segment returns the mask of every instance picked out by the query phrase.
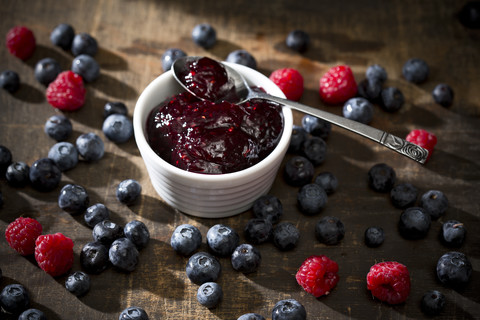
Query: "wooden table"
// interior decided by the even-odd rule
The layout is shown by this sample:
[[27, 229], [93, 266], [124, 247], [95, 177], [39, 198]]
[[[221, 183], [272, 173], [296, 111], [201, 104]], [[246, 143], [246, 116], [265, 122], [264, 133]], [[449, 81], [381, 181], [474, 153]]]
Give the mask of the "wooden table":
[[[89, 191], [91, 203], [103, 202], [112, 212], [112, 221], [122, 224], [134, 219], [142, 220], [150, 230], [151, 242], [141, 253], [138, 268], [129, 275], [111, 268], [99, 275], [92, 275], [91, 291], [85, 296], [77, 299], [64, 288], [65, 276], [52, 278], [37, 267], [33, 257], [22, 257], [9, 248], [5, 240], [0, 240], [0, 266], [4, 274], [0, 284], [21, 283], [28, 289], [33, 306], [44, 311], [48, 319], [116, 319], [124, 308], [134, 305], [143, 307], [153, 319], [235, 319], [246, 312], [256, 312], [269, 319], [275, 302], [292, 297], [305, 305], [309, 319], [392, 319], [423, 318], [419, 301], [426, 290], [438, 289], [448, 297], [446, 307], [439, 319], [478, 319], [480, 312], [480, 233], [480, 207], [478, 199], [480, 188], [480, 76], [480, 31], [464, 28], [455, 17], [464, 1], [281, 1], [116, 1], [112, 0], [63, 2], [18, 0], [1, 2], [0, 34], [4, 35], [14, 25], [25, 25], [34, 31], [38, 44], [33, 57], [23, 62], [10, 55], [3, 43], [0, 49], [0, 70], [13, 69], [21, 76], [21, 89], [12, 95], [0, 89], [0, 143], [12, 150], [14, 161], [23, 161], [30, 165], [37, 159], [45, 156], [54, 142], [43, 131], [45, 120], [57, 112], [46, 101], [44, 87], [35, 80], [33, 70], [36, 62], [45, 56], [57, 59], [65, 70], [70, 68], [72, 55], [50, 44], [49, 34], [58, 23], [68, 22], [79, 32], [88, 32], [99, 41], [100, 50], [96, 57], [101, 66], [101, 78], [87, 85], [87, 99], [83, 109], [66, 115], [73, 121], [74, 132], [68, 141], [73, 142], [80, 133], [94, 132], [104, 137], [101, 131], [103, 106], [108, 101], [124, 101], [132, 116], [136, 100], [144, 87], [162, 72], [160, 57], [170, 47], [179, 47], [191, 55], [206, 55], [222, 60], [234, 49], [244, 48], [255, 56], [260, 71], [268, 76], [275, 69], [289, 67], [298, 69], [305, 78], [305, 90], [301, 102], [341, 115], [341, 107], [322, 105], [318, 95], [318, 80], [329, 67], [339, 64], [350, 64], [358, 81], [364, 78], [367, 66], [377, 63], [386, 69], [389, 77], [387, 84], [401, 89], [406, 97], [406, 105], [397, 113], [386, 113], [376, 104], [373, 126], [403, 137], [412, 129], [423, 128], [437, 134], [438, 144], [430, 161], [424, 166], [335, 126], [328, 140], [328, 158], [315, 172], [330, 171], [338, 177], [340, 186], [336, 193], [330, 196], [327, 207], [319, 216], [306, 217], [296, 207], [296, 188], [286, 185], [280, 173], [271, 192], [282, 200], [284, 211], [283, 221], [293, 222], [302, 232], [297, 249], [282, 253], [270, 243], [258, 245], [264, 260], [256, 273], [244, 275], [233, 270], [228, 258], [221, 258], [222, 274], [218, 281], [224, 289], [224, 301], [215, 309], [206, 309], [196, 302], [196, 286], [185, 275], [186, 258], [176, 254], [169, 245], [171, 233], [178, 224], [191, 223], [200, 229], [204, 237], [209, 227], [219, 222], [235, 227], [244, 242], [243, 227], [253, 213], [246, 212], [231, 218], [210, 220], [192, 217], [173, 210], [156, 195], [133, 139], [126, 144], [116, 145], [105, 138], [106, 154], [97, 164], [80, 162], [76, 168], [63, 174], [61, 186], [67, 183], [81, 184]], [[396, 228], [401, 210], [393, 208], [387, 194], [376, 193], [368, 188], [365, 178], [370, 167], [383, 161], [396, 169], [398, 183], [409, 182], [417, 186], [421, 194], [431, 189], [442, 190], [451, 204], [445, 216], [434, 222], [426, 239], [411, 241], [403, 239]], [[19, 216], [31, 216], [43, 223], [44, 233], [62, 232], [74, 240], [75, 263], [72, 270], [80, 270], [79, 254], [83, 245], [93, 239], [81, 216], [71, 216], [57, 206], [59, 188], [46, 194], [29, 188], [11, 188], [3, 178], [0, 183], [5, 203], [0, 212], [0, 229]], [[442, 223], [450, 218], [464, 223], [468, 231], [466, 243], [458, 249], [470, 258], [475, 272], [465, 290], [457, 291], [443, 287], [436, 278], [435, 269], [438, 258], [450, 249], [439, 243], [438, 236]], [[395, 260], [406, 264], [411, 273], [412, 291], [405, 304], [390, 306], [373, 299], [367, 290], [365, 278], [371, 265], [384, 260]], [[316, 299], [297, 286], [294, 276], [302, 261], [312, 254], [325, 254], [339, 263], [340, 282], [330, 295]], [[314, 238], [314, 224], [325, 215], [338, 216], [346, 226], [346, 236], [338, 246], [324, 246]], [[420, 57], [427, 61], [431, 69], [428, 81], [419, 85], [408, 83], [401, 75], [402, 64], [411, 57]], [[137, 179], [143, 186], [141, 199], [133, 206], [122, 205], [115, 198], [116, 184], [127, 178]], [[208, 22], [216, 28], [219, 42], [209, 51], [193, 44], [190, 33], [196, 23]], [[303, 29], [311, 35], [311, 48], [303, 55], [288, 50], [283, 41], [292, 29]], [[450, 84], [456, 93], [453, 106], [445, 109], [432, 101], [431, 90], [441, 81]], [[375, 250], [363, 244], [364, 229], [373, 225], [384, 227], [386, 242]], [[295, 113], [295, 124], [300, 124], [302, 114]], [[1, 319], [14, 319], [11, 315], [0, 314]]]

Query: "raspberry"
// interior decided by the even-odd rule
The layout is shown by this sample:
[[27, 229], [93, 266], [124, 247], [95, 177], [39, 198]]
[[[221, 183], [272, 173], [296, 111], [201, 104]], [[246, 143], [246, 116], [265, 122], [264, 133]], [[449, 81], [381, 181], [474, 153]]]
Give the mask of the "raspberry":
[[406, 266], [398, 262], [391, 261], [374, 264], [367, 275], [367, 289], [371, 291], [373, 296], [382, 301], [392, 304], [399, 304], [404, 302], [407, 298], [410, 292], [410, 279], [409, 272]]
[[417, 145], [426, 149], [429, 153], [427, 157], [427, 161], [430, 158], [433, 152], [435, 146], [437, 142], [437, 138], [434, 134], [422, 129], [416, 129], [412, 131], [406, 136], [406, 140]]
[[22, 60], [26, 60], [31, 57], [36, 47], [36, 41], [33, 32], [29, 29], [23, 26], [15, 26], [7, 32], [6, 39], [6, 45], [10, 53], [18, 58]]
[[35, 242], [35, 258], [40, 268], [53, 277], [59, 276], [64, 274], [72, 267], [74, 258], [73, 251], [73, 247], [74, 245], [72, 240], [61, 233], [55, 233], [57, 234], [40, 235]]
[[34, 253], [35, 247], [35, 241], [37, 237], [41, 235], [42, 231], [42, 226], [37, 220], [30, 218], [19, 217], [14, 221], [9, 224], [6, 229], [5, 234], [6, 239], [10, 246], [22, 255], [26, 256]]
[[296, 274], [297, 283], [302, 286], [304, 290], [318, 298], [323, 295], [328, 295], [333, 288], [335, 287], [339, 280], [338, 271], [338, 264], [324, 255], [317, 256], [311, 256], [303, 262]]
[[298, 70], [291, 68], [285, 68], [283, 69], [278, 69], [272, 72], [269, 78], [273, 82], [280, 88], [287, 98], [287, 99], [297, 101], [301, 98], [304, 90], [304, 81], [302, 76]]
[[330, 68], [321, 78], [319, 92], [321, 98], [325, 103], [334, 105], [337, 104], [341, 104], [345, 102], [356, 95], [357, 91], [357, 85], [352, 71], [350, 67], [346, 65], [340, 65]]
[[78, 109], [84, 105], [86, 90], [84, 87], [83, 80], [81, 76], [71, 71], [65, 71], [60, 73], [54, 81], [50, 83], [46, 91], [47, 101], [54, 107], [64, 111], [73, 111]]

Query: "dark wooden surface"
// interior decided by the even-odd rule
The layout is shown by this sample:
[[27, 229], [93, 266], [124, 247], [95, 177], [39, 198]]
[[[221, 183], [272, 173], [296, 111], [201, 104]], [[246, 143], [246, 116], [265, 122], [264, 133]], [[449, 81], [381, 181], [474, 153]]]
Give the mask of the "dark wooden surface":
[[[301, 231], [301, 239], [295, 251], [281, 252], [270, 243], [259, 245], [263, 260], [258, 272], [247, 276], [233, 271], [227, 258], [220, 259], [223, 269], [219, 282], [224, 290], [224, 300], [216, 309], [208, 310], [196, 302], [196, 287], [185, 275], [186, 258], [175, 255], [169, 244], [170, 235], [177, 225], [187, 222], [198, 226], [204, 237], [209, 227], [217, 223], [229, 224], [239, 232], [243, 241], [243, 227], [252, 214], [247, 212], [231, 218], [210, 220], [186, 216], [164, 204], [154, 191], [134, 141], [119, 146], [105, 140], [107, 153], [97, 164], [79, 163], [75, 169], [64, 173], [61, 185], [72, 182], [82, 185], [88, 190], [92, 203], [101, 202], [110, 207], [113, 221], [123, 224], [135, 218], [147, 223], [152, 237], [149, 246], [142, 251], [136, 272], [125, 274], [111, 269], [92, 277], [91, 291], [84, 297], [76, 298], [64, 289], [65, 276], [52, 278], [38, 268], [33, 258], [20, 256], [10, 249], [4, 239], [0, 240], [0, 266], [4, 274], [0, 284], [21, 283], [28, 289], [33, 306], [44, 311], [49, 319], [117, 319], [121, 310], [132, 305], [142, 306], [153, 319], [235, 319], [245, 312], [257, 312], [269, 319], [275, 303], [280, 299], [295, 298], [306, 307], [309, 319], [408, 319], [424, 317], [420, 310], [420, 299], [426, 290], [437, 289], [446, 294], [447, 304], [439, 319], [478, 319], [480, 312], [480, 207], [478, 199], [480, 188], [480, 76], [480, 31], [465, 29], [455, 18], [464, 1], [290, 1], [146, 1], [2, 1], [0, 8], [0, 36], [16, 25], [26, 25], [34, 31], [38, 45], [33, 57], [23, 62], [8, 54], [3, 39], [0, 48], [0, 69], [16, 70], [21, 78], [21, 89], [13, 95], [0, 90], [0, 144], [10, 147], [14, 160], [30, 164], [44, 156], [55, 142], [42, 132], [46, 119], [57, 112], [45, 100], [45, 89], [33, 77], [35, 62], [44, 57], [55, 58], [68, 70], [73, 56], [50, 44], [49, 35], [57, 23], [69, 22], [78, 32], [89, 32], [99, 41], [100, 51], [96, 57], [101, 66], [101, 77], [87, 86], [87, 100], [83, 109], [66, 115], [73, 121], [74, 131], [71, 142], [81, 133], [92, 131], [104, 137], [101, 131], [103, 105], [108, 101], [124, 101], [132, 115], [136, 99], [146, 85], [162, 72], [160, 57], [167, 48], [178, 47], [192, 55], [206, 55], [223, 60], [233, 49], [243, 48], [254, 54], [261, 72], [267, 75], [276, 68], [295, 67], [304, 75], [306, 89], [301, 102], [341, 115], [341, 107], [323, 106], [318, 97], [318, 79], [331, 66], [345, 62], [352, 67], [357, 80], [363, 79], [366, 68], [375, 62], [385, 67], [389, 76], [388, 85], [399, 86], [407, 99], [401, 112], [389, 115], [376, 106], [373, 126], [404, 137], [413, 128], [424, 128], [437, 134], [438, 144], [429, 163], [424, 166], [339, 128], [334, 128], [328, 140], [328, 158], [316, 171], [330, 171], [338, 176], [340, 187], [330, 198], [327, 207], [319, 216], [305, 217], [296, 208], [296, 188], [288, 187], [279, 174], [271, 193], [281, 198], [285, 211], [282, 220], [293, 222]], [[445, 217], [433, 222], [427, 238], [409, 242], [399, 236], [396, 227], [400, 211], [390, 204], [388, 195], [375, 193], [366, 186], [366, 173], [371, 166], [382, 161], [395, 168], [399, 182], [412, 182], [422, 193], [430, 189], [442, 190], [451, 202]], [[0, 230], [20, 215], [34, 217], [44, 225], [44, 233], [61, 232], [75, 240], [73, 270], [80, 269], [79, 254], [83, 245], [91, 240], [91, 229], [84, 224], [82, 216], [72, 216], [59, 209], [57, 202], [59, 188], [49, 193], [40, 193], [29, 187], [14, 190], [2, 179], [0, 185], [5, 203], [0, 212]], [[468, 231], [466, 243], [458, 250], [470, 257], [474, 270], [470, 284], [462, 292], [445, 288], [436, 279], [435, 268], [438, 258], [450, 249], [439, 243], [438, 234], [443, 221], [457, 219], [464, 223]], [[391, 307], [374, 300], [366, 288], [365, 277], [371, 265], [384, 260], [395, 260], [407, 265], [411, 273], [412, 291], [405, 304]], [[313, 254], [325, 254], [339, 263], [340, 282], [329, 296], [317, 299], [303, 291], [296, 283], [294, 275], [303, 260]], [[337, 246], [324, 246], [314, 238], [314, 224], [324, 215], [338, 216], [346, 226], [345, 239]], [[401, 66], [411, 57], [424, 58], [432, 68], [428, 81], [420, 85], [409, 84], [401, 77]], [[115, 197], [115, 186], [125, 178], [136, 178], [143, 186], [141, 201], [129, 207], [120, 204]], [[194, 24], [208, 22], [216, 28], [219, 41], [215, 47], [207, 51], [196, 46], [189, 37]], [[313, 40], [310, 48], [303, 56], [287, 50], [284, 44], [286, 33], [297, 28], [307, 31]], [[430, 91], [439, 82], [449, 83], [455, 91], [455, 104], [447, 109], [433, 103]], [[363, 245], [364, 229], [377, 224], [386, 230], [386, 242], [376, 250]], [[295, 113], [295, 120], [298, 125], [302, 115]], [[1, 313], [0, 318], [14, 319]]]

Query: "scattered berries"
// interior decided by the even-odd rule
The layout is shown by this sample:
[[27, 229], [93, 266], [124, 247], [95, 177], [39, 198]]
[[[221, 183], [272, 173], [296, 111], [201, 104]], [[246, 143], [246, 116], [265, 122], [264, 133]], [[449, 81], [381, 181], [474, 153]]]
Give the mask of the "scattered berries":
[[98, 274], [107, 269], [110, 263], [109, 260], [109, 251], [107, 247], [100, 242], [96, 241], [94, 242], [90, 242], [84, 245], [80, 254], [80, 263], [83, 269], [87, 272], [91, 274]]
[[385, 69], [381, 66], [377, 64], [373, 64], [368, 67], [365, 74], [367, 80], [371, 82], [378, 82], [382, 84], [387, 80], [388, 76], [388, 75]]
[[50, 35], [50, 39], [53, 45], [57, 46], [63, 49], [64, 50], [69, 50], [71, 47], [73, 39], [75, 35], [75, 31], [74, 29], [71, 25], [64, 23], [57, 25], [52, 31]]
[[119, 320], [149, 320], [149, 316], [143, 308], [137, 306], [133, 306], [127, 308], [122, 311], [118, 319]]
[[429, 152], [427, 159], [428, 160], [431, 156], [433, 154], [434, 148], [437, 143], [437, 138], [434, 134], [427, 131], [423, 129], [414, 129], [407, 135], [405, 139], [410, 142], [415, 144], [425, 149]]
[[414, 205], [417, 199], [418, 195], [418, 189], [410, 183], [403, 183], [395, 186], [391, 189], [390, 194], [390, 198], [392, 203], [396, 208], [403, 209], [410, 207]]
[[121, 271], [127, 272], [131, 272], [135, 270], [138, 263], [139, 257], [139, 253], [134, 243], [127, 238], [124, 237], [114, 240], [109, 249], [109, 260], [114, 267]]
[[377, 192], [385, 193], [390, 192], [395, 184], [396, 178], [396, 173], [394, 169], [388, 165], [383, 163], [373, 165], [368, 172], [368, 184], [370, 188]]
[[85, 161], [90, 162], [94, 162], [100, 160], [104, 155], [105, 150], [104, 149], [104, 145], [103, 141], [99, 136], [92, 132], [88, 132], [90, 133], [85, 133], [80, 135], [76, 140], [75, 144], [79, 154]]
[[262, 259], [260, 251], [254, 246], [250, 244], [240, 244], [234, 251], [231, 256], [231, 263], [234, 270], [247, 274], [255, 272], [259, 268]]
[[3, 178], [4, 173], [5, 174], [7, 169], [12, 162], [12, 154], [9, 148], [5, 147], [7, 146], [0, 145], [0, 174]]
[[223, 292], [222, 288], [218, 283], [214, 282], [206, 282], [199, 286], [197, 293], [197, 301], [202, 305], [208, 308], [215, 308], [221, 301], [223, 297]]
[[226, 225], [222, 224], [216, 224], [209, 229], [206, 235], [207, 244], [209, 248], [215, 255], [224, 257], [226, 256], [230, 256], [239, 244], [240, 238], [237, 232], [232, 228]]
[[283, 251], [291, 250], [296, 247], [300, 236], [300, 232], [297, 227], [293, 224], [289, 222], [282, 222], [273, 228], [272, 240], [275, 246], [279, 249]]
[[89, 275], [84, 272], [80, 271], [77, 271], [68, 276], [68, 277], [65, 282], [65, 288], [74, 295], [79, 297], [85, 295], [90, 289], [90, 279]]
[[34, 35], [31, 30], [24, 26], [15, 26], [8, 31], [6, 37], [6, 45], [10, 53], [16, 57], [22, 60], [26, 60], [32, 56], [35, 50], [36, 46], [36, 40]]
[[325, 140], [327, 139], [331, 131], [331, 123], [322, 119], [309, 115], [304, 115], [301, 122], [303, 128], [309, 133], [313, 136], [316, 136], [321, 138]]
[[308, 183], [301, 187], [297, 195], [297, 205], [300, 211], [301, 212], [306, 215], [315, 215], [321, 212], [325, 207], [327, 203], [328, 199], [327, 195], [324, 189], [319, 185], [315, 183]]
[[87, 208], [84, 215], [84, 220], [87, 225], [92, 228], [97, 224], [101, 222], [110, 218], [110, 212], [108, 208], [103, 204], [101, 203], [97, 203]]
[[120, 238], [124, 236], [124, 232], [123, 228], [119, 225], [109, 220], [103, 220], [95, 225], [92, 231], [92, 234], [94, 241], [97, 241], [105, 245], [110, 246], [115, 240]]
[[421, 303], [421, 309], [423, 313], [429, 316], [433, 316], [437, 315], [442, 312], [445, 306], [446, 299], [444, 294], [442, 292], [435, 290], [430, 290], [425, 293], [422, 298]]
[[57, 166], [59, 170], [63, 172], [74, 168], [78, 163], [78, 157], [79, 159], [78, 151], [74, 145], [70, 142], [62, 141], [63, 142], [58, 142], [51, 147], [48, 153], [48, 158], [54, 161]]
[[433, 89], [432, 94], [434, 101], [444, 107], [449, 107], [451, 106], [453, 102], [454, 94], [453, 89], [447, 84], [443, 83], [439, 84]]
[[431, 217], [423, 208], [419, 207], [410, 207], [401, 213], [400, 218], [398, 224], [398, 228], [400, 233], [403, 238], [414, 240], [423, 238], [427, 235], [431, 225]]
[[30, 183], [29, 175], [30, 167], [26, 163], [22, 162], [12, 162], [8, 167], [5, 173], [5, 177], [9, 185], [13, 187], [24, 187]]
[[287, 36], [285, 42], [287, 47], [293, 50], [301, 53], [305, 52], [308, 48], [310, 43], [310, 38], [308, 33], [302, 30], [292, 30]]
[[17, 314], [21, 313], [29, 307], [30, 303], [30, 299], [29, 294], [25, 287], [19, 284], [9, 284], [4, 287], [0, 293], [0, 306], [3, 311], [10, 313]]
[[365, 230], [364, 237], [365, 244], [369, 247], [378, 247], [384, 242], [385, 238], [385, 234], [383, 228], [379, 227], [370, 227]]
[[38, 82], [46, 86], [47, 86], [56, 79], [58, 75], [63, 71], [59, 63], [55, 59], [51, 58], [45, 58], [39, 61], [38, 61], [35, 67], [34, 71], [34, 75]]
[[62, 71], [54, 81], [49, 84], [46, 91], [47, 101], [54, 107], [64, 111], [74, 111], [82, 107], [85, 101], [86, 90], [81, 76], [71, 71]]
[[142, 222], [138, 220], [133, 220], [129, 222], [124, 226], [124, 233], [125, 237], [129, 239], [137, 248], [139, 250], [145, 248], [150, 240], [150, 234], [148, 229], [146, 225]]
[[417, 84], [424, 82], [428, 78], [429, 72], [429, 67], [427, 63], [423, 60], [419, 58], [411, 58], [405, 62], [402, 68], [402, 73], [405, 79], [410, 82]]
[[325, 216], [318, 221], [315, 226], [315, 235], [318, 241], [324, 244], [329, 245], [335, 245], [339, 244], [344, 237], [345, 233], [345, 229], [344, 225], [342, 221], [336, 217], [330, 216]]
[[53, 139], [59, 142], [64, 141], [71, 135], [72, 131], [72, 124], [70, 120], [66, 116], [62, 115], [53, 115], [46, 121], [44, 129], [45, 133]]
[[0, 88], [2, 88], [8, 92], [10, 93], [14, 93], [19, 89], [20, 85], [20, 78], [17, 72], [10, 70], [6, 70], [0, 73]]
[[76, 57], [83, 54], [89, 55], [93, 57], [98, 51], [98, 45], [97, 41], [94, 37], [87, 33], [79, 33], [74, 36], [71, 47], [72, 54]]
[[371, 291], [372, 295], [376, 298], [389, 304], [399, 304], [405, 302], [409, 295], [410, 291], [410, 277], [409, 272], [406, 266], [398, 262], [392, 261], [385, 262], [381, 262], [373, 265], [367, 275], [367, 289]]
[[215, 282], [218, 278], [221, 272], [221, 265], [219, 261], [212, 255], [206, 252], [197, 252], [190, 257], [187, 263], [186, 268], [186, 273], [188, 278], [194, 283], [200, 285], [207, 282]]
[[257, 64], [256, 60], [252, 54], [247, 51], [243, 49], [239, 49], [231, 52], [227, 55], [226, 61], [229, 62], [243, 65], [248, 67], [252, 69], [257, 69]]
[[352, 71], [350, 67], [346, 65], [341, 65], [330, 68], [321, 78], [320, 81], [320, 87], [319, 91], [322, 101], [328, 104], [334, 105], [343, 103], [357, 94], [357, 85]]
[[284, 299], [286, 300], [281, 300], [276, 303], [272, 311], [272, 320], [307, 320], [306, 309], [301, 303], [294, 299]]
[[445, 245], [453, 247], [460, 247], [465, 240], [466, 234], [466, 229], [463, 223], [456, 220], [449, 220], [443, 223], [440, 235], [442, 241]]
[[107, 102], [104, 106], [104, 110], [103, 115], [104, 119], [113, 114], [121, 114], [126, 116], [128, 113], [128, 109], [126, 105], [122, 102], [118, 101], [114, 102]]
[[102, 130], [106, 137], [111, 141], [118, 144], [127, 142], [133, 135], [133, 124], [131, 120], [125, 115], [121, 114], [110, 114], [104, 121], [102, 126]]
[[265, 319], [262, 315], [255, 313], [246, 313], [237, 318], [237, 320], [265, 320]]
[[327, 146], [326, 142], [322, 138], [315, 136], [308, 136], [303, 143], [301, 149], [301, 154], [309, 160], [314, 166], [318, 166], [323, 163], [326, 159], [327, 155]]
[[134, 204], [140, 196], [142, 188], [138, 181], [131, 179], [126, 179], [119, 183], [116, 190], [116, 198], [122, 203], [128, 205]]
[[380, 105], [382, 109], [388, 112], [396, 112], [402, 108], [405, 102], [405, 98], [402, 92], [399, 88], [395, 87], [387, 87], [383, 88], [380, 94]]
[[30, 218], [23, 217], [19, 217], [8, 225], [5, 232], [5, 237], [10, 246], [14, 249], [19, 253], [24, 256], [33, 254], [35, 251], [35, 242], [38, 236], [40, 236], [42, 232], [42, 226], [37, 220]]
[[62, 174], [60, 170], [52, 159], [46, 158], [42, 158], [35, 161], [30, 168], [29, 176], [31, 183], [32, 187], [38, 191], [45, 192], [51, 191], [56, 188], [59, 184], [61, 180]]
[[53, 277], [59, 276], [65, 274], [72, 267], [74, 258], [73, 249], [74, 244], [72, 240], [61, 233], [55, 233], [57, 234], [40, 235], [35, 242], [35, 259], [40, 268]]
[[288, 153], [297, 154], [298, 154], [302, 151], [301, 150], [303, 143], [307, 137], [307, 131], [302, 127], [294, 124], [292, 128], [292, 133], [288, 150]]
[[201, 245], [202, 241], [202, 237], [201, 233], [198, 228], [192, 225], [188, 224], [182, 224], [176, 228], [172, 234], [170, 241], [170, 245], [176, 252], [185, 256], [188, 256], [197, 250]]
[[173, 64], [177, 59], [182, 57], [186, 57], [187, 55], [183, 50], [176, 48], [169, 48], [162, 54], [161, 61], [163, 71], [165, 72], [170, 70]]
[[31, 308], [26, 310], [19, 315], [18, 320], [33, 320], [31, 319], [38, 320], [47, 320], [46, 316], [45, 315], [41, 310], [33, 308]]
[[447, 197], [442, 191], [436, 190], [429, 190], [422, 195], [419, 202], [419, 206], [422, 207], [431, 217], [433, 221], [444, 215], [449, 206], [449, 202]]
[[313, 178], [314, 174], [314, 167], [310, 160], [302, 156], [294, 156], [287, 161], [284, 168], [284, 177], [286, 181], [289, 185], [299, 187], [311, 182]]
[[440, 257], [438, 261], [436, 266], [437, 276], [441, 283], [447, 286], [456, 288], [460, 288], [466, 285], [470, 280], [472, 273], [472, 265], [466, 255], [460, 252], [455, 251], [451, 251], [446, 253]]
[[314, 256], [311, 256], [303, 262], [296, 274], [297, 283], [307, 292], [318, 298], [318, 297], [329, 294], [339, 281], [338, 271], [339, 269], [337, 263], [324, 255], [318, 255]]
[[217, 40], [216, 31], [210, 24], [206, 23], [202, 23], [195, 26], [192, 31], [192, 38], [195, 43], [201, 47], [205, 49], [208, 49], [212, 47], [216, 44]]
[[304, 81], [303, 77], [298, 70], [291, 68], [284, 68], [282, 69], [278, 69], [272, 72], [269, 77], [271, 81], [275, 83], [282, 91], [285, 95], [287, 99], [291, 100], [296, 101], [300, 100], [304, 90]]
[[245, 237], [250, 243], [255, 244], [259, 244], [264, 243], [270, 240], [273, 231], [273, 227], [271, 221], [264, 219], [255, 218], [248, 220], [245, 226], [244, 231]]
[[338, 187], [338, 180], [336, 176], [333, 173], [329, 172], [320, 172], [314, 180], [314, 183], [317, 184], [324, 189], [327, 194], [328, 195], [333, 194], [336, 190]]
[[72, 62], [71, 69], [73, 72], [81, 76], [84, 81], [88, 83], [93, 81], [97, 79], [100, 75], [100, 67], [97, 61], [91, 56], [87, 54], [80, 54], [74, 58]]
[[88, 193], [85, 188], [79, 185], [73, 184], [66, 184], [61, 190], [58, 199], [58, 204], [61, 209], [73, 215], [76, 215], [84, 212], [88, 208], [89, 204], [89, 197]]
[[360, 97], [355, 97], [346, 101], [343, 107], [342, 111], [345, 118], [356, 121], [361, 123], [368, 124], [372, 121], [373, 115], [373, 105], [367, 99]]
[[252, 212], [254, 217], [262, 219], [267, 219], [273, 224], [277, 223], [280, 219], [283, 213], [283, 206], [279, 198], [273, 195], [268, 194], [262, 196], [255, 201], [252, 206]]

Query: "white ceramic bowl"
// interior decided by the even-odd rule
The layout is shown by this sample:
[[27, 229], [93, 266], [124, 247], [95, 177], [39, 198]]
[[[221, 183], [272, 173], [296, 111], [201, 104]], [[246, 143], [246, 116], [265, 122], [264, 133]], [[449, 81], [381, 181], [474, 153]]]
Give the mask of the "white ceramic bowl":
[[[154, 152], [147, 142], [145, 124], [150, 111], [166, 98], [183, 91], [181, 87], [175, 80], [171, 71], [168, 71], [159, 76], [149, 84], [141, 94], [135, 106], [133, 120], [135, 139], [146, 167], [153, 186], [161, 198], [168, 204], [182, 212], [199, 217], [215, 218], [231, 216], [248, 210], [257, 198], [269, 192], [289, 145], [293, 123], [292, 111], [288, 107], [283, 107], [284, 125], [282, 136], [276, 148], [263, 160], [251, 167], [240, 171], [226, 174], [204, 174], [188, 172], [172, 165], [165, 161]], [[251, 85], [262, 87], [270, 94], [285, 98], [281, 90], [263, 74], [241, 65], [226, 63], [241, 73]]]

